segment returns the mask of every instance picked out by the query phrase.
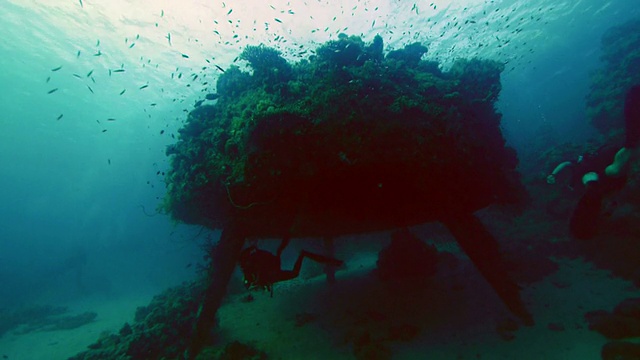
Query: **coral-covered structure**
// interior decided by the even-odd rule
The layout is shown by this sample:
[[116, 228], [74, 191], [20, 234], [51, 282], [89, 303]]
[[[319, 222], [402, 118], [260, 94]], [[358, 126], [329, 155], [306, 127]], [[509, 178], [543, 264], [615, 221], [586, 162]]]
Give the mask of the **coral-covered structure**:
[[198, 107], [190, 113], [177, 144], [170, 147], [167, 153], [172, 156], [172, 168], [167, 177], [168, 190], [163, 208], [177, 220], [218, 229], [239, 216], [265, 220], [264, 224], [251, 221], [261, 234], [281, 235], [292, 228], [307, 235], [337, 235], [421, 223], [443, 212], [473, 211], [495, 202], [512, 200], [518, 191], [516, 154], [507, 147], [499, 129], [500, 115], [493, 109], [500, 90], [501, 64], [491, 61], [459, 60], [447, 74], [440, 71], [437, 63], [419, 60], [428, 49], [416, 43], [383, 56], [381, 37], [368, 46], [358, 37], [343, 37], [319, 47], [314, 57], [291, 65], [275, 50], [262, 46], [247, 46], [240, 58], [249, 61], [253, 74], [233, 66], [220, 76], [217, 85], [219, 97], [216, 104]]
[[233, 65], [218, 78], [216, 103], [198, 107], [191, 112], [176, 144], [167, 149], [172, 164], [166, 179], [168, 189], [162, 208], [176, 220], [223, 230], [220, 241], [211, 254], [210, 282], [186, 358], [194, 358], [205, 341], [246, 237], [333, 237], [341, 235], [399, 228], [432, 221], [444, 222], [480, 271], [511, 310], [527, 322], [532, 321], [519, 296], [519, 288], [506, 274], [497, 242], [472, 213], [493, 203], [518, 202], [523, 191], [516, 171], [517, 159], [514, 151], [506, 146], [499, 127], [501, 118], [493, 106], [501, 90], [500, 75], [504, 67], [500, 63], [475, 59], [457, 61], [448, 72], [441, 71], [438, 63], [422, 59], [428, 49], [418, 42], [385, 54], [382, 38], [378, 36], [368, 45], [358, 37], [342, 35], [338, 39], [323, 44], [307, 59], [294, 63], [286, 61], [277, 50], [262, 46], [248, 46], [239, 57], [249, 63], [249, 71]]
[[603, 66], [593, 74], [590, 90], [587, 96], [587, 114], [592, 125], [606, 135], [609, 131], [623, 128], [624, 123], [623, 108], [625, 94], [631, 86], [640, 82], [640, 19], [636, 19], [615, 27], [610, 28], [603, 36], [601, 45]]

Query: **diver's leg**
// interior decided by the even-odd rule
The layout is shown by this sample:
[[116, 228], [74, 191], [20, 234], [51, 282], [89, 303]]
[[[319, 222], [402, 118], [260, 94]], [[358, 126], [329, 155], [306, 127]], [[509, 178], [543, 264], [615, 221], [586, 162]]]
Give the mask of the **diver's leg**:
[[603, 176], [600, 180], [588, 183], [587, 188], [585, 192], [579, 201], [572, 215], [570, 222], [570, 229], [572, 234], [575, 238], [583, 240], [591, 238], [596, 235], [599, 221], [605, 197], [620, 190], [626, 185], [627, 177], [623, 175], [618, 177]]
[[319, 263], [325, 264], [338, 267], [343, 265], [343, 261], [330, 257], [313, 253], [306, 251], [302, 251], [301, 256], [307, 257]]
[[602, 193], [593, 187], [589, 187], [579, 201], [570, 219], [570, 230], [572, 235], [577, 239], [584, 240], [589, 239], [596, 235], [597, 231], [598, 220], [601, 212], [603, 199]]
[[526, 308], [520, 296], [520, 288], [509, 276], [497, 241], [475, 215], [469, 213], [455, 216], [443, 222], [454, 236], [461, 247], [511, 312], [523, 320], [526, 325], [534, 325], [533, 317]]
[[299, 275], [304, 258], [309, 258], [317, 262], [334, 266], [340, 266], [344, 263], [339, 260], [327, 257], [322, 255], [316, 254], [303, 250], [299, 255], [291, 271], [281, 271], [278, 277], [278, 281], [282, 281], [291, 279], [295, 278]]
[[199, 309], [195, 325], [193, 330], [189, 347], [185, 352], [184, 359], [193, 360], [202, 349], [208, 340], [212, 329], [214, 327], [216, 314], [219, 307], [226, 292], [227, 286], [239, 257], [244, 244], [245, 238], [238, 224], [231, 224], [223, 229], [219, 242], [211, 249], [211, 266], [209, 270], [207, 287], [205, 291], [204, 299]]

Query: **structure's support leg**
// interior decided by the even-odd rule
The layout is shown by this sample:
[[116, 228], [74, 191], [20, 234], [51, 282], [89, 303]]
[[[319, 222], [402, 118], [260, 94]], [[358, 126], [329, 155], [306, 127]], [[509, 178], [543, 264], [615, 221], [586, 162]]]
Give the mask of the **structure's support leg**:
[[203, 301], [198, 311], [196, 322], [191, 337], [191, 342], [184, 355], [184, 359], [193, 360], [206, 344], [210, 338], [211, 333], [215, 324], [215, 317], [217, 312], [226, 293], [227, 287], [239, 257], [244, 244], [245, 238], [237, 225], [232, 224], [223, 230], [218, 244], [211, 249], [211, 267], [209, 270], [208, 282]]
[[507, 272], [502, 255], [499, 249], [499, 245], [497, 241], [475, 215], [471, 213], [453, 217], [444, 223], [454, 236], [461, 247], [469, 257], [480, 272], [492, 287], [510, 311], [515, 315], [522, 319], [525, 324], [529, 325], [533, 325], [534, 321], [532, 316], [526, 308], [520, 296], [520, 287], [512, 280]]
[[[335, 254], [334, 237], [326, 237], [322, 240], [324, 240], [325, 254], [328, 258], [335, 259]], [[336, 265], [328, 263], [324, 267], [324, 271], [326, 275], [327, 282], [331, 284], [335, 283], [335, 279]]]

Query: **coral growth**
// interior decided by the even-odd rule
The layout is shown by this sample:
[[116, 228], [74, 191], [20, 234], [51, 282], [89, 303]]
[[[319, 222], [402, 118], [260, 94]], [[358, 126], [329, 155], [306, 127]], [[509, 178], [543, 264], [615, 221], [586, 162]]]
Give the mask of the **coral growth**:
[[109, 333], [103, 333], [97, 341], [89, 346], [89, 350], [76, 355], [70, 360], [121, 359], [160, 359], [179, 358], [184, 350], [193, 326], [203, 288], [199, 283], [187, 283], [167, 290], [161, 294], [154, 297], [148, 306], [139, 307], [136, 311], [135, 318], [132, 324], [125, 323], [117, 334]]
[[[493, 61], [462, 60], [453, 65], [451, 71], [443, 73], [435, 62], [422, 59], [428, 48], [417, 42], [384, 55], [383, 41], [378, 35], [370, 45], [357, 36], [340, 35], [339, 39], [320, 45], [313, 56], [295, 63], [289, 63], [278, 52], [263, 45], [247, 47], [239, 58], [248, 61], [252, 73], [232, 66], [219, 77], [217, 84], [218, 99], [214, 105], [197, 107], [189, 115], [178, 142], [168, 148], [172, 167], [166, 176], [167, 191], [162, 208], [177, 220], [221, 229], [230, 219], [251, 218], [255, 229], [262, 218], [264, 227], [290, 229], [293, 217], [301, 218], [299, 234], [322, 233], [330, 223], [335, 233], [367, 231], [435, 220], [444, 212], [472, 211], [495, 202], [515, 201], [521, 189], [516, 171], [517, 161], [514, 151], [506, 147], [499, 126], [501, 117], [493, 107], [500, 90], [500, 74], [504, 66]], [[383, 208], [397, 213], [376, 211]]]
[[[70, 360], [108, 360], [117, 359], [130, 360], [143, 359], [147, 360], [160, 359], [177, 359], [182, 358], [183, 352], [187, 346], [204, 289], [199, 280], [171, 288], [154, 297], [149, 305], [140, 307], [136, 310], [134, 321], [130, 324], [126, 322], [117, 333], [104, 332], [95, 343], [89, 345], [89, 349], [70, 358]], [[216, 344], [205, 349], [196, 359], [229, 360], [263, 360], [267, 358], [265, 353], [245, 344], [234, 341], [229, 343]]]
[[612, 130], [623, 128], [623, 106], [625, 93], [632, 85], [640, 83], [640, 20], [636, 19], [621, 25], [610, 28], [602, 38], [602, 55], [603, 67], [595, 72], [592, 76], [590, 91], [587, 96], [587, 114], [593, 126], [601, 132], [605, 134]]

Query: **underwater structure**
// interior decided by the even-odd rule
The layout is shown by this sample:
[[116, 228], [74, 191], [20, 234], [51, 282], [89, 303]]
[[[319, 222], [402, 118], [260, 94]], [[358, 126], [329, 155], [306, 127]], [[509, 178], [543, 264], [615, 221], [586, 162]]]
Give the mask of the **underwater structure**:
[[193, 359], [206, 343], [228, 283], [247, 238], [275, 238], [318, 237], [326, 240], [343, 235], [395, 229], [433, 221], [443, 222], [511, 312], [529, 324], [534, 321], [521, 300], [518, 285], [507, 275], [497, 241], [472, 213], [489, 205], [522, 202], [524, 191], [516, 171], [518, 161], [514, 150], [506, 146], [500, 130], [501, 116], [493, 106], [501, 90], [500, 77], [503, 67], [501, 63], [477, 59], [457, 60], [447, 72], [442, 71], [438, 62], [423, 60], [428, 48], [417, 42], [385, 53], [382, 37], [377, 36], [369, 45], [357, 36], [340, 35], [338, 39], [321, 45], [306, 59], [293, 63], [286, 60], [279, 51], [263, 45], [246, 47], [239, 58], [249, 63], [249, 70], [232, 65], [218, 77], [216, 93], [206, 97], [216, 103], [197, 107], [191, 111], [176, 143], [166, 150], [171, 159], [171, 168], [166, 177], [167, 191], [161, 208], [177, 221], [223, 230], [220, 240], [211, 250], [211, 263], [207, 287], [186, 357]]

